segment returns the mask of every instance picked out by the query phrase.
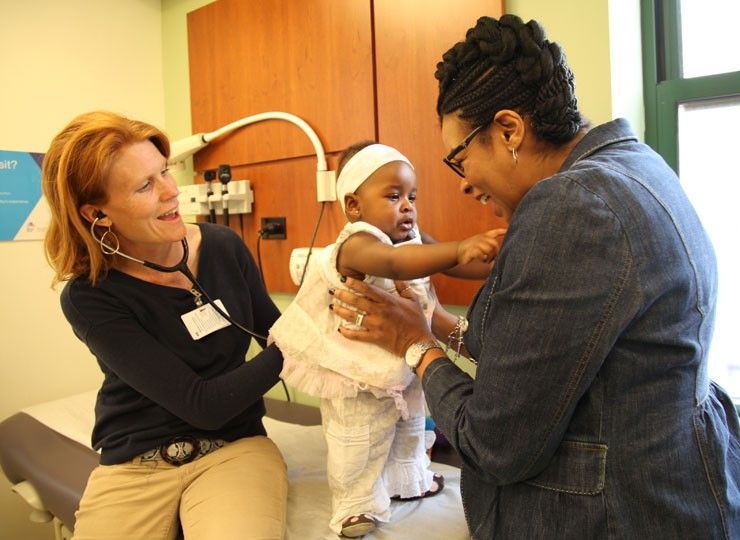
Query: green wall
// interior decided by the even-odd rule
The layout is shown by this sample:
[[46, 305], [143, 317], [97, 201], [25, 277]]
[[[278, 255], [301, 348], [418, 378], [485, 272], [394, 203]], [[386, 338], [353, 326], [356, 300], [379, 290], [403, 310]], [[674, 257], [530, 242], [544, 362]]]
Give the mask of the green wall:
[[[189, 74], [187, 28], [186, 14], [210, 3], [214, 0], [161, 0], [162, 42], [165, 121], [166, 131], [171, 140], [175, 140], [192, 134], [190, 107], [190, 78]], [[192, 184], [193, 177], [192, 159], [188, 159], [185, 170], [173, 171], [179, 184]]]
[[574, 73], [576, 82], [576, 90], [581, 110], [595, 125], [612, 119], [611, 80], [611, 69], [609, 35], [608, 0], [573, 0], [563, 1], [541, 0], [506, 0], [506, 12], [518, 15], [525, 21], [534, 19], [541, 23], [547, 34], [548, 39], [559, 43], [566, 53], [567, 61]]

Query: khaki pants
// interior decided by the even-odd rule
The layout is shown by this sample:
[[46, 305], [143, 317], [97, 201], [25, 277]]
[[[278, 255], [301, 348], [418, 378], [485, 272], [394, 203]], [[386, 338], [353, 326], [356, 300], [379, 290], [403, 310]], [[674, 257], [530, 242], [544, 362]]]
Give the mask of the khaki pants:
[[92, 472], [76, 515], [74, 540], [105, 539], [122, 539], [170, 540], [176, 537], [180, 520], [186, 540], [212, 539], [217, 540], [278, 540], [284, 537], [288, 488], [286, 466], [278, 449], [270, 439], [261, 436], [244, 438], [233, 442], [190, 463], [177, 467], [162, 461], [142, 461], [138, 458], [128, 463], [98, 467]]

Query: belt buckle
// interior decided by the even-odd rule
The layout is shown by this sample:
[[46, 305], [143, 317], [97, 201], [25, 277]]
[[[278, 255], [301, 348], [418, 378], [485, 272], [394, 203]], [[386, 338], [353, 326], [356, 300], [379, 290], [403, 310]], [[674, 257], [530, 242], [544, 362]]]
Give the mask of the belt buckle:
[[200, 443], [197, 438], [190, 436], [178, 436], [171, 439], [160, 447], [160, 454], [163, 460], [171, 465], [178, 466], [191, 462], [199, 455], [200, 447]]

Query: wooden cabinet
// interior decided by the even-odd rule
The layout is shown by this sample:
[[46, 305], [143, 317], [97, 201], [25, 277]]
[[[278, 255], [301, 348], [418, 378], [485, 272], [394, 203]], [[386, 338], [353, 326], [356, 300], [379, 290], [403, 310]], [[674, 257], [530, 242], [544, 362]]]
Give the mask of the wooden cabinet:
[[[417, 171], [418, 193], [417, 203], [419, 227], [440, 241], [461, 239], [503, 224], [490, 210], [471, 198], [461, 195], [459, 178], [441, 161], [446, 152], [442, 143], [436, 108], [438, 85], [434, 72], [444, 53], [456, 42], [464, 39], [465, 33], [481, 15], [501, 16], [504, 2], [487, 0], [467, 0], [463, 2], [374, 0], [377, 102], [379, 142], [399, 148], [411, 161]], [[437, 274], [433, 279], [438, 296], [445, 303], [467, 306], [482, 282], [456, 279]]]
[[[370, 4], [366, 1], [308, 0], [220, 0], [188, 14], [188, 26], [192, 122], [194, 132], [211, 131], [242, 117], [268, 111], [285, 111], [300, 117], [312, 126], [328, 151], [339, 151], [358, 137], [373, 138], [375, 134], [371, 20]], [[196, 164], [197, 169], [216, 166], [221, 162], [239, 165], [312, 155], [313, 149], [308, 139], [292, 124], [276, 121], [266, 121], [240, 130], [199, 153]]]
[[[440, 57], [482, 15], [501, 16], [504, 1], [467, 0], [455, 3], [425, 0], [220, 0], [188, 14], [192, 123], [194, 132], [211, 131], [240, 118], [265, 111], [285, 111], [301, 117], [313, 127], [325, 147], [330, 168], [335, 169], [337, 155], [350, 144], [367, 138], [397, 147], [414, 162], [419, 180], [419, 226], [440, 240], [458, 239], [501, 224], [489, 210], [460, 194], [457, 177], [440, 162], [444, 154], [435, 107], [438, 86], [433, 74]], [[226, 162], [232, 166], [234, 177], [251, 180], [255, 197], [253, 212], [231, 222], [255, 255], [261, 217], [286, 216], [287, 236], [285, 240], [263, 240], [260, 245], [262, 265], [269, 291], [296, 292], [296, 286], [289, 280], [288, 263], [291, 249], [308, 245], [321, 207], [316, 201], [316, 158], [306, 135], [294, 125], [280, 121], [267, 121], [245, 127], [215, 142], [195, 156], [195, 169], [200, 172]], [[434, 277], [439, 295], [444, 303], [468, 304], [480, 284], [441, 277]], [[345, 222], [339, 203], [327, 203], [315, 244], [319, 246], [332, 242]]]

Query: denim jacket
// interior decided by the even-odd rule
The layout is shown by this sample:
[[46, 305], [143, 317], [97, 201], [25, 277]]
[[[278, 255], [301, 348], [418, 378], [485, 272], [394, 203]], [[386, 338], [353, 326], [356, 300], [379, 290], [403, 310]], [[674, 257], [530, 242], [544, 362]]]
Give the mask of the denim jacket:
[[707, 377], [707, 352], [711, 339], [716, 299], [717, 273], [713, 249], [675, 174], [655, 152], [637, 141], [624, 119], [592, 128], [574, 149], [558, 173], [535, 184], [515, 211], [495, 266], [470, 309], [465, 345], [478, 364], [474, 381], [447, 359], [434, 361], [425, 372], [423, 383], [429, 405], [437, 424], [462, 457], [462, 497], [468, 526], [473, 539], [605, 538], [740, 539], [740, 428], [736, 411], [727, 395]]

